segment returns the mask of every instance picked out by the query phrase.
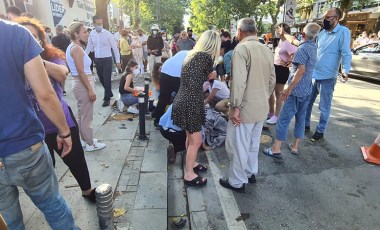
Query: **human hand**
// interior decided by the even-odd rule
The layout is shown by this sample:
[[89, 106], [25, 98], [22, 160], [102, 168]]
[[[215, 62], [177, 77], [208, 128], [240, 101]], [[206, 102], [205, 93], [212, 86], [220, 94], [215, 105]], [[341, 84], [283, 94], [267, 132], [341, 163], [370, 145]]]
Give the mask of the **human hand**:
[[119, 63], [117, 63], [116, 66], [118, 69], [121, 69], [121, 64]]
[[344, 73], [340, 74], [340, 80], [342, 83], [346, 83], [348, 80], [348, 74]]
[[94, 91], [92, 90], [91, 89], [88, 93], [89, 99], [92, 103], [93, 102], [96, 100], [96, 95]]
[[284, 90], [280, 92], [280, 100], [285, 101], [287, 100], [291, 92], [290, 88], [288, 88], [284, 89]]
[[66, 138], [62, 138], [57, 135], [57, 145], [58, 149], [62, 149], [62, 152], [61, 157], [63, 158], [71, 152], [72, 147], [72, 143], [71, 134], [70, 136]]
[[230, 111], [230, 119], [233, 124], [235, 127], [239, 125], [240, 125], [241, 121], [240, 116], [240, 109], [238, 108], [232, 108], [234, 109]]

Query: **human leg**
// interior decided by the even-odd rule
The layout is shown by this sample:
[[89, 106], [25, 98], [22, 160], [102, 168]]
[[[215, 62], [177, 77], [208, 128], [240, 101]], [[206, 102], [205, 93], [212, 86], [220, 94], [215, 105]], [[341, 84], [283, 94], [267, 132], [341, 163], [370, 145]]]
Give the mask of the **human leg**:
[[101, 58], [95, 58], [94, 61], [97, 73], [99, 80], [103, 87], [104, 87], [104, 75], [103, 64], [104, 66], [103, 59]]
[[305, 127], [310, 127], [311, 114], [312, 112], [313, 105], [319, 93], [317, 85], [317, 81], [313, 80], [312, 87], [312, 91], [310, 95], [309, 101], [307, 106], [305, 118]]
[[110, 98], [114, 96], [113, 95], [111, 87], [112, 87], [111, 84], [112, 70], [113, 62], [112, 57], [108, 57], [110, 58], [102, 58], [104, 59], [103, 64], [103, 72], [104, 84], [105, 94], [103, 100], [106, 101], [110, 101]]
[[255, 122], [251, 132], [251, 138], [250, 142], [249, 151], [247, 155], [248, 157], [248, 161], [247, 168], [245, 169], [245, 173], [249, 179], [252, 175], [256, 175], [258, 172], [258, 156], [260, 144], [260, 139], [264, 122], [260, 122]]
[[319, 87], [320, 97], [319, 109], [321, 113], [320, 114], [319, 124], [317, 126], [316, 130], [320, 133], [324, 133], [328, 123], [330, 115], [331, 110], [331, 106], [333, 95], [334, 90], [336, 82], [336, 78], [332, 79], [321, 80], [320, 83]]
[[198, 132], [190, 133], [186, 130], [186, 134], [188, 141], [188, 143], [186, 155], [186, 166], [184, 178], [185, 181], [191, 181], [196, 178], [198, 177], [198, 175], [194, 173], [193, 168], [196, 161], [197, 154], [200, 146], [201, 146], [202, 142], [202, 136], [201, 132]]
[[[0, 170], [0, 174], [5, 173], [7, 176], [8, 185], [18, 186], [23, 188], [25, 192], [31, 199], [36, 206], [41, 210], [50, 226], [53, 229], [61, 230], [68, 229], [76, 229], [71, 211], [60, 193], [58, 187], [58, 183], [47, 147], [43, 143], [39, 143], [32, 147], [18, 153], [10, 155], [4, 159], [5, 168]], [[18, 194], [8, 194], [11, 201], [15, 201], [13, 211], [18, 209]], [[11, 218], [5, 217], [7, 222], [13, 225], [16, 221], [20, 221], [19, 216], [15, 212], [16, 216]], [[3, 210], [4, 201], [0, 199], [1, 213], [8, 213], [9, 209]], [[0, 186], [4, 185], [3, 181], [4, 177], [0, 176], [1, 181]], [[10, 227], [10, 229], [24, 229], [22, 228], [16, 228]], [[3, 191], [0, 188], [0, 195]], [[8, 197], [6, 197], [8, 202], [9, 202]]]

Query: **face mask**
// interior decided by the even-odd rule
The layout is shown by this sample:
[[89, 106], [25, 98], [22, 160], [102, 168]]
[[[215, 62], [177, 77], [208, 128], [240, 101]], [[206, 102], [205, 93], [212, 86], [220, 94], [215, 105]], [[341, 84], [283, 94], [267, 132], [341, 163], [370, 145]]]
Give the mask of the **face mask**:
[[97, 31], [98, 33], [102, 31], [103, 27], [101, 26], [95, 26], [96, 33]]
[[152, 33], [153, 35], [157, 35], [157, 31], [155, 30], [153, 30]]
[[223, 62], [223, 56], [219, 56], [218, 60], [218, 64], [219, 63]]
[[330, 21], [326, 19], [324, 19], [323, 22], [323, 29], [328, 30], [330, 30], [332, 26]]
[[167, 40], [166, 39], [165, 35], [163, 38], [162, 36], [163, 40]]
[[227, 40], [225, 37], [221, 37], [221, 41], [224, 42]]
[[139, 69], [134, 69], [133, 72], [134, 76], [135, 75], [141, 74], [140, 73]]

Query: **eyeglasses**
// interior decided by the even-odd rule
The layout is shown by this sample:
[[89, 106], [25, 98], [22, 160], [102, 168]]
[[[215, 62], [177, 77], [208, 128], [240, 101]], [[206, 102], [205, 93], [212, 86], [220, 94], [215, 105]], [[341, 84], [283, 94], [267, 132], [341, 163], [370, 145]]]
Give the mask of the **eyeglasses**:
[[326, 17], [327, 16], [323, 17], [327, 20], [330, 20], [338, 16], [336, 14], [335, 16], [332, 16]]

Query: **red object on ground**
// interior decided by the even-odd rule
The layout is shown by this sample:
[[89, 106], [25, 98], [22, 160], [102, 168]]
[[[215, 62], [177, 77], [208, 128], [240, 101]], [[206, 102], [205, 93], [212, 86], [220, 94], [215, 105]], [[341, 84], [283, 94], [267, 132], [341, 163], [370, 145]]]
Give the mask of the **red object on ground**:
[[362, 153], [365, 161], [376, 164], [379, 164], [380, 166], [380, 146], [376, 145], [378, 144], [373, 143], [369, 148], [367, 147], [361, 147]]

